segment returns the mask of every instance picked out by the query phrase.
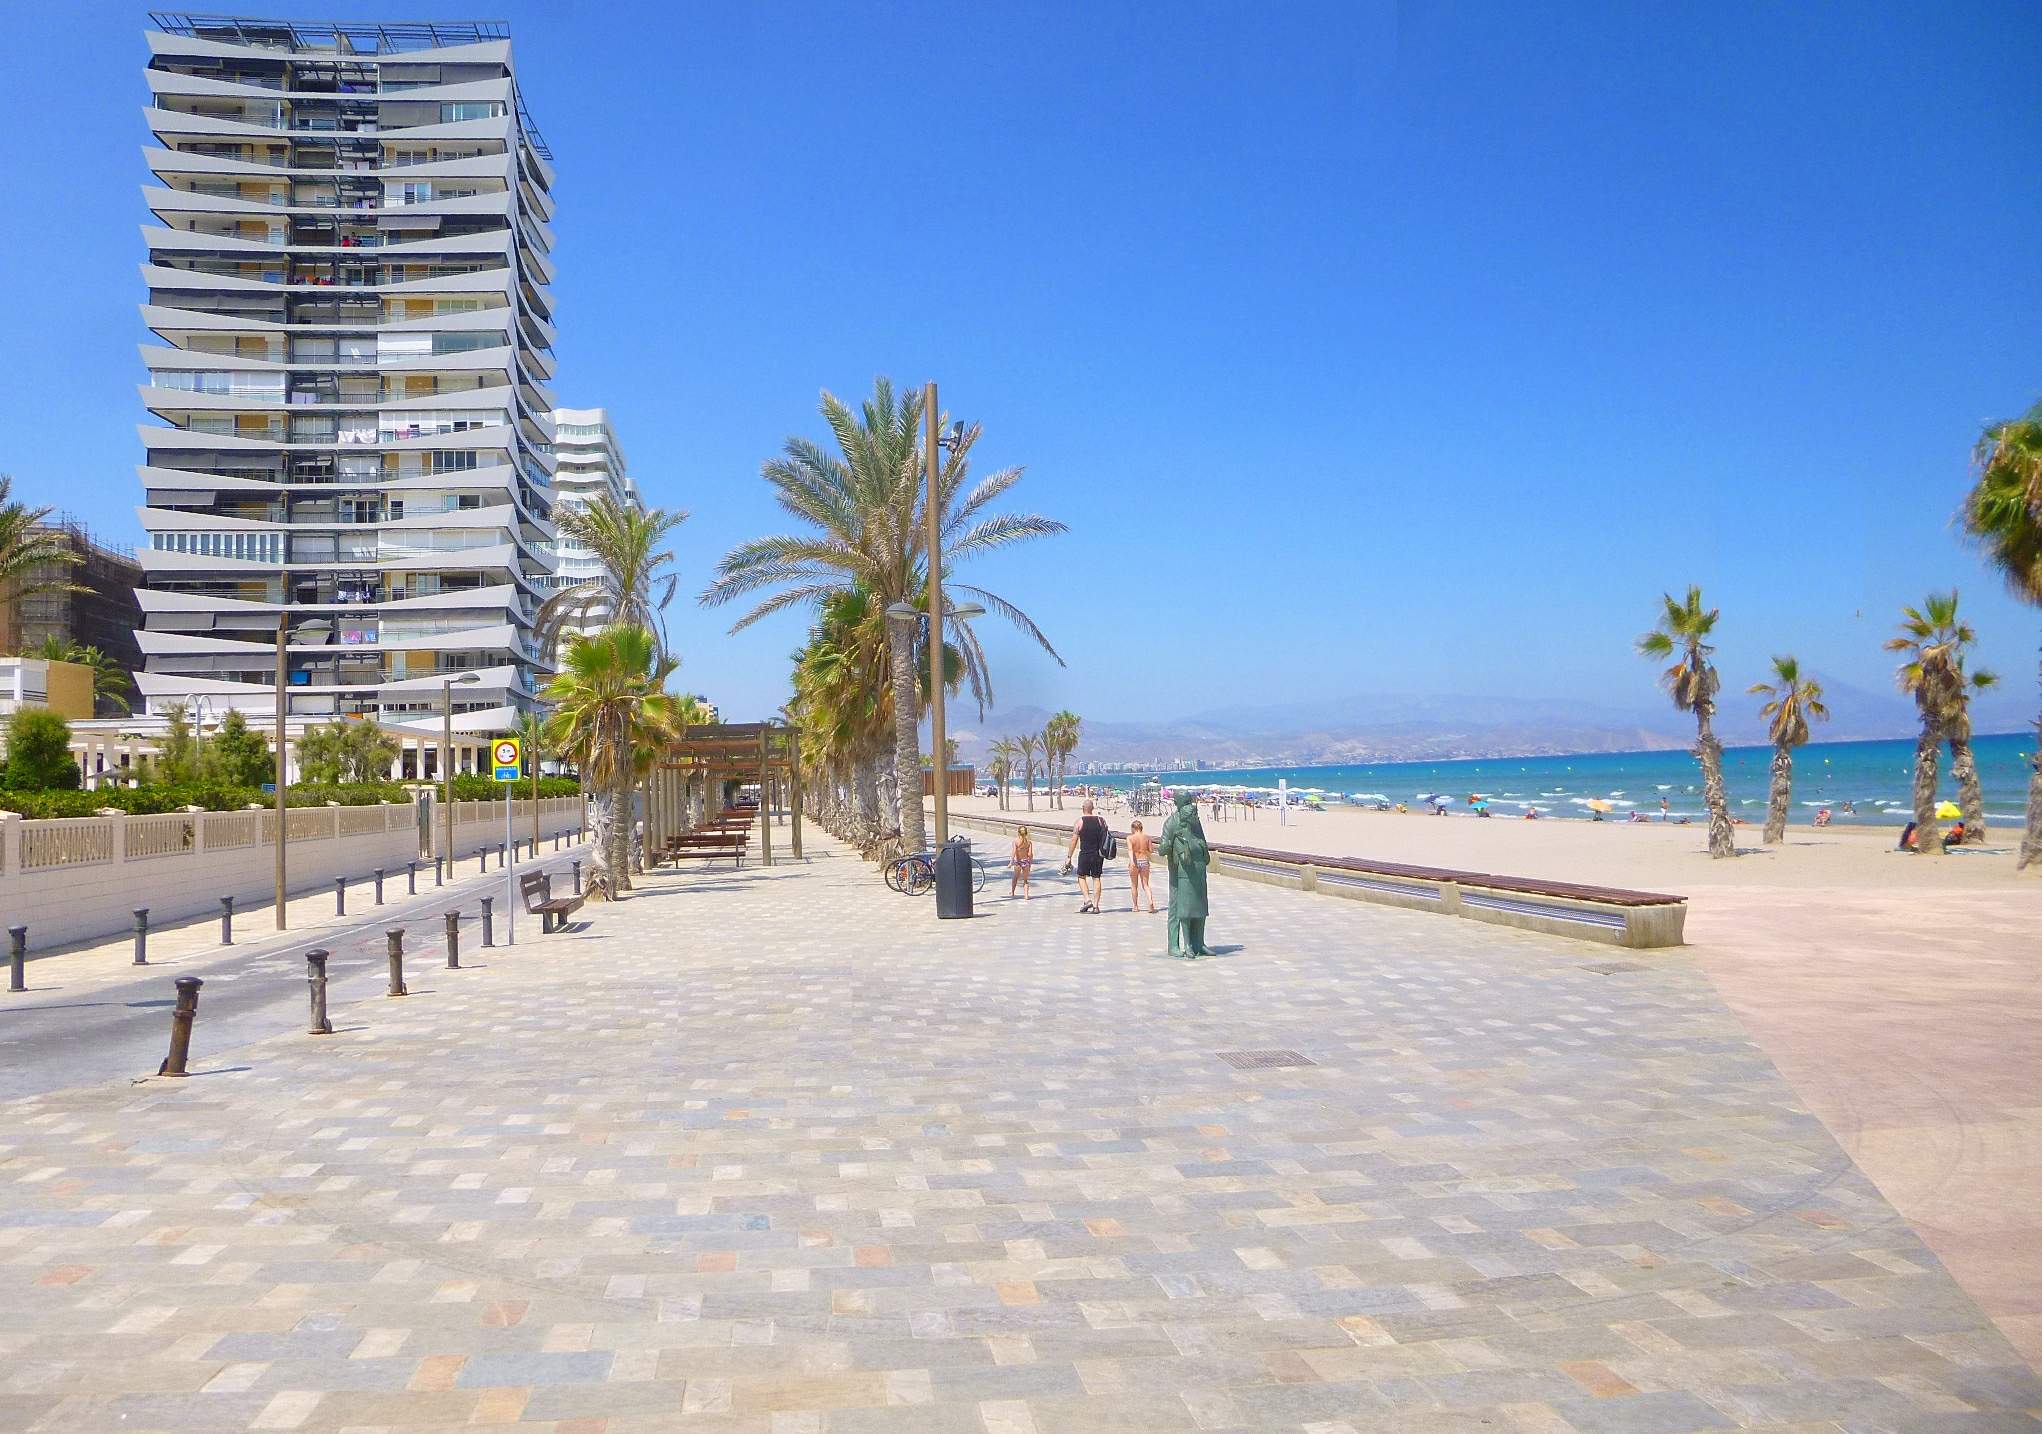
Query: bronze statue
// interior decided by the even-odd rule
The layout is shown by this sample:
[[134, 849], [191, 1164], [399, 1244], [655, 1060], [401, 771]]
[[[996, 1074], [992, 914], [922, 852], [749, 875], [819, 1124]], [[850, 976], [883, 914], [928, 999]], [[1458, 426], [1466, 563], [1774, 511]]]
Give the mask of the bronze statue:
[[1175, 810], [1165, 823], [1157, 847], [1168, 863], [1169, 888], [1168, 907], [1168, 953], [1173, 957], [1186, 960], [1213, 954], [1204, 944], [1203, 935], [1208, 912], [1207, 876], [1210, 854], [1193, 794], [1181, 791], [1175, 795]]

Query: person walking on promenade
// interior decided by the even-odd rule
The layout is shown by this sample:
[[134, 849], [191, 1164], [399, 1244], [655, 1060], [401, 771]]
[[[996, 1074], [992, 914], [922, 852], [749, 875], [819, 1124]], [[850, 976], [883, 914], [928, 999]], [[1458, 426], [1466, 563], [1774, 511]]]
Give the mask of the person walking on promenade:
[[1106, 822], [1094, 813], [1094, 803], [1088, 800], [1083, 803], [1081, 816], [1073, 828], [1067, 854], [1066, 869], [1075, 862], [1083, 902], [1080, 913], [1099, 913], [1103, 891], [1104, 854], [1108, 836]]
[[1157, 913], [1151, 882], [1151, 867], [1155, 842], [1146, 833], [1140, 819], [1132, 821], [1128, 843], [1131, 898], [1131, 911], [1140, 911], [1145, 898], [1147, 913]]
[[1018, 888], [1022, 900], [1028, 899], [1030, 878], [1034, 854], [1029, 828], [1022, 826], [1012, 844], [1010, 867], [1010, 899], [1014, 897]]

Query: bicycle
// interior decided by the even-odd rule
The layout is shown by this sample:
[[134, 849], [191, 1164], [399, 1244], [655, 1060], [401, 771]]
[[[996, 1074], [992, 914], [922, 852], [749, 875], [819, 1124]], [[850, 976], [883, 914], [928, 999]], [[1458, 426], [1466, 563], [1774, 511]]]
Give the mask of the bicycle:
[[[934, 853], [923, 852], [901, 856], [883, 865], [883, 876], [889, 888], [899, 894], [920, 895], [934, 887]], [[975, 894], [984, 890], [989, 878], [990, 864], [986, 859], [972, 857], [973, 889]]]

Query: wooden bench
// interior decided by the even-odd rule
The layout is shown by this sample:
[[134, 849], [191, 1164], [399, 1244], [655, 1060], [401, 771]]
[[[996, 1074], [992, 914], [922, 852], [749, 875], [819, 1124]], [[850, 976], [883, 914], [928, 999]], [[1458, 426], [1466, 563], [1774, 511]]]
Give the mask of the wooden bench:
[[543, 874], [526, 874], [519, 877], [521, 893], [527, 912], [540, 916], [542, 934], [548, 934], [564, 928], [569, 917], [584, 905], [582, 896], [552, 897], [550, 891], [550, 877]]
[[748, 841], [748, 832], [738, 831], [730, 833], [698, 831], [668, 838], [666, 856], [671, 860], [692, 859], [712, 860], [723, 857], [731, 857], [736, 865], [741, 867]]

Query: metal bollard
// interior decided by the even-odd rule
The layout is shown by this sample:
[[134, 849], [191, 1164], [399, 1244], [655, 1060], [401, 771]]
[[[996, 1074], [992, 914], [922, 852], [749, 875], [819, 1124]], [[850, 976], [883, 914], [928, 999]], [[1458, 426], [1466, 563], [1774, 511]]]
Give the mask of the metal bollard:
[[490, 896], [482, 896], [480, 900], [481, 904], [481, 944], [485, 949], [493, 946], [492, 906], [494, 899]]
[[445, 858], [436, 855], [434, 859], [434, 884], [436, 888], [443, 885]]
[[573, 891], [576, 896], [582, 895], [582, 878], [581, 873], [582, 863], [580, 859], [576, 859], [571, 862], [573, 881]]
[[417, 863], [415, 859], [407, 863], [407, 896], [416, 896], [416, 889]]
[[177, 995], [172, 1017], [169, 1053], [159, 1069], [158, 1076], [185, 1077], [191, 1037], [202, 979], [186, 975], [173, 980]]
[[234, 898], [230, 895], [219, 897], [221, 909], [221, 932], [220, 945], [233, 945], [232, 927], [233, 907]]
[[25, 990], [25, 962], [27, 927], [23, 925], [9, 926], [10, 991], [19, 992]]
[[310, 1009], [309, 1014], [308, 1035], [333, 1034], [327, 1008], [327, 977], [326, 968], [329, 952], [323, 949], [311, 949], [306, 954]]
[[396, 997], [408, 995], [403, 976], [403, 947], [404, 929], [394, 928], [386, 931], [386, 943], [389, 968], [389, 996]]
[[459, 914], [456, 910], [445, 913], [446, 969], [459, 969]]
[[499, 862], [499, 871], [504, 870], [507, 865], [508, 848], [505, 843], [499, 843], [497, 847], [497, 851]]
[[478, 871], [487, 873], [487, 865], [488, 847], [483, 847], [478, 850]]
[[345, 898], [346, 878], [343, 876], [335, 878], [336, 916], [345, 916]]
[[373, 877], [374, 905], [384, 905], [384, 895], [383, 888], [385, 872], [385, 868], [374, 868]]
[[147, 965], [146, 948], [148, 925], [148, 907], [133, 908], [133, 923], [134, 939], [132, 965]]

